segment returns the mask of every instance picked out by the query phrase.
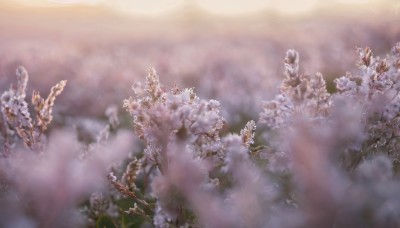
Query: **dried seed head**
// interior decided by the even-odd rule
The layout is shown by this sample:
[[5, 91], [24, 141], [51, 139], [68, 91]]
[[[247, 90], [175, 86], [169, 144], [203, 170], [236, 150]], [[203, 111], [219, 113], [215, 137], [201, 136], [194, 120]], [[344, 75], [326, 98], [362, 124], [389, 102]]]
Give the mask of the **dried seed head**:
[[360, 59], [358, 65], [360, 66], [364, 66], [368, 67], [372, 64], [373, 58], [373, 54], [370, 48], [368, 47], [367, 47], [363, 49], [362, 48], [358, 48], [359, 57]]
[[286, 54], [286, 56], [284, 60], [285, 66], [285, 74], [288, 78], [297, 77], [298, 77], [299, 63], [299, 53], [293, 49], [289, 49]]
[[48, 125], [49, 125], [52, 120], [52, 111], [54, 104], [54, 102], [57, 96], [60, 95], [66, 85], [66, 81], [64, 79], [50, 89], [52, 90], [46, 100], [40, 97], [39, 93], [35, 91], [34, 90], [32, 97], [32, 104], [34, 105], [36, 113], [36, 125], [41, 128], [42, 131], [46, 130]]
[[145, 91], [149, 93], [152, 96], [153, 100], [156, 100], [161, 96], [162, 92], [161, 85], [159, 81], [159, 77], [156, 72], [154, 68], [149, 68], [147, 77], [146, 78], [146, 86]]
[[28, 73], [24, 67], [20, 66], [19, 66], [16, 71], [17, 79], [17, 93], [18, 95], [23, 97], [23, 99], [26, 95], [26, 89], [29, 77], [28, 78]]
[[256, 128], [256, 125], [254, 121], [252, 120], [251, 120], [246, 124], [245, 128], [240, 131], [240, 135], [242, 139], [243, 144], [247, 147], [254, 143], [254, 138], [255, 134], [254, 132]]
[[380, 60], [376, 67], [376, 72], [380, 74], [381, 74], [388, 71], [389, 69], [389, 67], [387, 63], [386, 59], [385, 59], [381, 61]]

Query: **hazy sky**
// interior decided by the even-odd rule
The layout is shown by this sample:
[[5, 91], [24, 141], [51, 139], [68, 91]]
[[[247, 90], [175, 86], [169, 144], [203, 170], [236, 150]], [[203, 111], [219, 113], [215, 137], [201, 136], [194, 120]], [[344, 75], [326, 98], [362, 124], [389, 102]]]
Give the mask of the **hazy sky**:
[[11, 0], [13, 1], [31, 5], [43, 6], [50, 5], [67, 5], [74, 4], [97, 5], [101, 5], [127, 13], [150, 15], [156, 15], [179, 7], [191, 5], [206, 11], [218, 14], [227, 15], [236, 15], [252, 13], [268, 9], [275, 10], [285, 14], [292, 14], [307, 13], [317, 8], [317, 7], [326, 6], [333, 7], [339, 5], [346, 5], [349, 7], [358, 7], [361, 5], [374, 7], [377, 5], [387, 5], [391, 4], [399, 6], [400, 0]]

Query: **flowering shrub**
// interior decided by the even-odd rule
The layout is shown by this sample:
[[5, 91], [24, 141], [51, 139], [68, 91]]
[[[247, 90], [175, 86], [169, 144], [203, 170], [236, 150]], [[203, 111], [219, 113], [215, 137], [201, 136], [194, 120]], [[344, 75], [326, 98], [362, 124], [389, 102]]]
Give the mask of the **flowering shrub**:
[[395, 227], [399, 222], [397, 218], [398, 208], [392, 206], [399, 200], [391, 194], [399, 188], [396, 173], [398, 162], [397, 116], [398, 110], [396, 104], [399, 94], [397, 86], [399, 74], [399, 43], [386, 58], [374, 57], [370, 48], [358, 49], [360, 60], [358, 64], [360, 71], [356, 76], [350, 73], [335, 80], [337, 93], [329, 94], [325, 90], [325, 83], [320, 74], [310, 77], [298, 73], [298, 53], [289, 50], [285, 62], [286, 68], [285, 72], [286, 78], [281, 85], [281, 93], [275, 100], [266, 103], [260, 117], [260, 121], [265, 123], [278, 134], [279, 143], [273, 143], [276, 155], [270, 155], [269, 160], [275, 162], [283, 157], [287, 160], [285, 171], [289, 173], [295, 187], [292, 191], [297, 213], [301, 215], [300, 226], [314, 227], [337, 226], [363, 227], [367, 226], [380, 227]]
[[67, 82], [62, 81], [53, 87], [47, 99], [41, 98], [38, 92], [34, 91], [32, 96], [35, 118], [32, 120], [28, 104], [25, 100], [28, 77], [27, 71], [20, 66], [17, 70], [17, 84], [10, 87], [1, 97], [1, 117], [0, 128], [1, 132], [0, 187], [0, 199], [2, 203], [0, 210], [0, 226], [5, 227], [69, 227], [83, 226], [86, 222], [83, 215], [79, 210], [79, 204], [93, 192], [105, 190], [107, 172], [112, 164], [123, 160], [131, 149], [133, 141], [130, 133], [121, 130], [110, 140], [104, 142], [110, 130], [116, 123], [112, 109], [107, 112], [109, 116], [109, 123], [99, 135], [97, 142], [87, 146], [77, 140], [76, 134], [69, 129], [65, 129], [52, 132], [47, 141], [45, 131], [52, 120], [52, 111], [56, 96], [60, 95]]
[[137, 82], [132, 86], [133, 95], [122, 103], [130, 116], [134, 132], [140, 143], [126, 130], [119, 126], [118, 109], [112, 106], [106, 110], [107, 123], [102, 122], [95, 136], [80, 137], [82, 129], [69, 127], [68, 120], [63, 128], [46, 133], [50, 123], [55, 99], [63, 91], [65, 80], [54, 86], [46, 100], [34, 91], [32, 97], [33, 110], [29, 110], [26, 95], [28, 73], [22, 68], [17, 68], [17, 83], [1, 96], [0, 141], [1, 145], [0, 176], [0, 225], [6, 227], [136, 227], [149, 225], [158, 227], [399, 227], [400, 204], [398, 172], [399, 166], [399, 155], [400, 47], [399, 42], [385, 58], [376, 57], [369, 48], [359, 49], [358, 72], [334, 79], [335, 91], [329, 92], [321, 72], [311, 75], [300, 72], [300, 54], [294, 50], [288, 50], [284, 61], [285, 71], [279, 93], [273, 100], [265, 102], [258, 123], [250, 119], [238, 133], [226, 133], [227, 122], [221, 115], [221, 105], [219, 101], [200, 99], [192, 88], [181, 89], [176, 84], [169, 89], [162, 85], [156, 71], [150, 68], [144, 84]]
[[[248, 148], [253, 141], [255, 125], [254, 121], [250, 121], [242, 131], [240, 135], [230, 135], [220, 138], [220, 133], [224, 120], [219, 114], [219, 102], [212, 100], [208, 101], [202, 100], [196, 96], [192, 89], [186, 89], [182, 90], [176, 87], [170, 90], [164, 90], [154, 70], [151, 68], [144, 87], [137, 83], [133, 87], [136, 97], [125, 100], [124, 105], [131, 114], [134, 121], [134, 127], [139, 137], [144, 140], [146, 147], [141, 161], [142, 169], [146, 176], [151, 176], [149, 193], [156, 200], [154, 220], [154, 225], [164, 227], [172, 225], [181, 226], [191, 226], [200, 224], [213, 227], [223, 227], [241, 224], [261, 224], [260, 218], [255, 218], [253, 214], [248, 212], [250, 205], [264, 207], [256, 196], [266, 194], [256, 188], [264, 185], [261, 175], [250, 162], [248, 154]], [[254, 199], [244, 205], [235, 197], [249, 193], [254, 193]], [[130, 213], [142, 213], [145, 208], [141, 209], [136, 208], [129, 209]], [[230, 182], [230, 188], [220, 184], [222, 180]], [[241, 189], [243, 185], [247, 185], [246, 190]], [[237, 204], [237, 209], [231, 206]], [[240, 179], [243, 175], [248, 177]], [[258, 180], [253, 180], [253, 175]], [[113, 180], [114, 185], [118, 184]], [[247, 213], [242, 215], [242, 211]]]

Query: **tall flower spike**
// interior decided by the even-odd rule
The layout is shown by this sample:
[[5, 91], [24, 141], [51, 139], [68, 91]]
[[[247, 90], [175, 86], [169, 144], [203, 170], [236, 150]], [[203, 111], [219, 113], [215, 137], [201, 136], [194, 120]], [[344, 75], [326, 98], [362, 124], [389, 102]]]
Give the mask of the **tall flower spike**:
[[25, 130], [32, 128], [32, 120], [28, 108], [28, 103], [24, 100], [26, 96], [26, 88], [29, 77], [27, 71], [21, 66], [16, 70], [17, 80], [17, 86], [12, 85], [9, 90], [4, 92], [1, 97], [1, 111], [7, 123], [11, 128], [15, 128], [20, 136], [25, 134]]
[[28, 78], [28, 73], [24, 67], [20, 66], [19, 66], [16, 71], [17, 79], [17, 94], [22, 97], [25, 98], [26, 94], [26, 89], [29, 77]]
[[363, 49], [362, 48], [358, 48], [359, 57], [360, 59], [358, 65], [360, 66], [364, 66], [368, 67], [372, 64], [373, 60], [373, 54], [370, 48], [368, 47], [367, 47]]
[[32, 97], [32, 104], [34, 105], [36, 113], [36, 125], [41, 128], [42, 131], [47, 129], [47, 127], [50, 123], [52, 120], [52, 111], [56, 97], [61, 94], [63, 90], [66, 85], [66, 80], [63, 80], [51, 88], [51, 91], [49, 95], [45, 101], [36, 90], [35, 92], [34, 90]]
[[17, 86], [11, 85], [9, 90], [4, 92], [1, 96], [0, 105], [1, 103], [0, 111], [0, 115], [2, 123], [0, 123], [0, 128], [2, 136], [4, 143], [3, 147], [4, 151], [4, 154], [8, 155], [13, 147], [14, 143], [13, 137], [15, 133], [19, 133], [23, 134], [21, 130], [15, 131], [14, 126], [27, 127], [29, 128], [32, 127], [31, 121], [32, 122], [27, 106], [27, 104], [24, 99], [26, 95], [26, 90], [28, 79], [29, 79], [27, 71], [21, 66], [16, 69], [17, 82]]
[[147, 77], [146, 78], [146, 92], [147, 92], [151, 95], [154, 100], [156, 100], [161, 96], [162, 92], [161, 85], [159, 81], [159, 78], [154, 68], [149, 68], [149, 72]]
[[4, 92], [1, 97], [1, 113], [3, 117], [5, 127], [10, 130], [9, 132], [15, 132], [30, 149], [39, 152], [43, 150], [41, 143], [42, 132], [47, 129], [47, 125], [52, 121], [52, 110], [55, 99], [63, 90], [66, 84], [66, 81], [62, 81], [56, 85], [52, 87], [50, 94], [46, 100], [43, 99], [37, 91], [33, 91], [32, 97], [31, 101], [34, 107], [36, 118], [33, 122], [28, 107], [28, 103], [25, 101], [27, 84], [29, 77], [27, 71], [21, 66], [16, 69], [17, 85], [12, 85], [9, 90]]
[[292, 49], [289, 49], [286, 54], [285, 61], [284, 59], [285, 67], [285, 75], [289, 78], [296, 77], [298, 76], [299, 64], [299, 54], [296, 50]]
[[281, 92], [285, 92], [290, 90], [295, 87], [297, 87], [300, 83], [301, 85], [301, 77], [299, 74], [299, 54], [296, 50], [292, 49], [289, 49], [286, 54], [286, 56], [284, 60], [285, 69], [284, 74], [286, 77], [283, 81], [280, 88]]
[[243, 144], [247, 147], [254, 143], [254, 138], [255, 134], [254, 132], [256, 128], [255, 122], [252, 120], [251, 120], [246, 124], [245, 128], [240, 131], [240, 135], [242, 139]]
[[136, 158], [134, 158], [128, 165], [125, 172], [122, 177], [122, 181], [126, 184], [131, 191], [133, 191], [137, 189], [135, 182], [140, 171], [142, 166], [141, 161]]
[[299, 54], [295, 50], [291, 49], [286, 52], [286, 57], [284, 61], [285, 65], [285, 71], [284, 73], [286, 77], [283, 81], [280, 87], [280, 93], [274, 100], [264, 103], [264, 110], [260, 115], [260, 122], [265, 123], [270, 127], [275, 129], [285, 126], [292, 121], [292, 117], [300, 113], [305, 115], [310, 118], [317, 119], [323, 116], [328, 116], [331, 104], [331, 97], [326, 88], [326, 83], [321, 74], [321, 72], [311, 76], [306, 74], [301, 74], [298, 72], [299, 68]]

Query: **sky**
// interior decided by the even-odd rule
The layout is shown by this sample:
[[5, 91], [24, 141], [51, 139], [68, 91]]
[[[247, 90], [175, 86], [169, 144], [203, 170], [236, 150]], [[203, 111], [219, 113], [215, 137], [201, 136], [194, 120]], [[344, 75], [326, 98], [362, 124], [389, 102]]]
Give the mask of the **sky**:
[[321, 7], [333, 7], [337, 6], [348, 7], [367, 7], [376, 8], [377, 6], [400, 7], [400, 0], [8, 0], [17, 3], [21, 3], [25, 5], [42, 7], [51, 6], [84, 5], [89, 6], [104, 6], [111, 9], [128, 14], [145, 15], [158, 15], [176, 9], [184, 7], [192, 7], [216, 14], [231, 16], [255, 13], [266, 10], [273, 10], [283, 14], [303, 14], [311, 12]]

